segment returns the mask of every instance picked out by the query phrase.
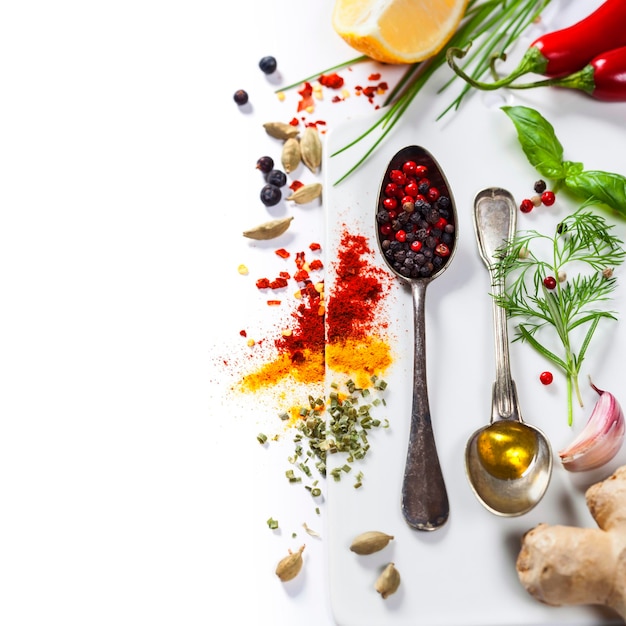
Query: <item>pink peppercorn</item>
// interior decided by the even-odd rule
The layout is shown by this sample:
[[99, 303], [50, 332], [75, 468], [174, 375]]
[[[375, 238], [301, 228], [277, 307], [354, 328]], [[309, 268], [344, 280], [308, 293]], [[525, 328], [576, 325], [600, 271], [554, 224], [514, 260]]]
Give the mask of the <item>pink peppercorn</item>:
[[555, 200], [555, 196], [554, 192], [550, 191], [544, 191], [541, 195], [541, 199], [542, 203], [546, 206], [550, 206], [554, 204]]
[[524, 213], [529, 213], [534, 207], [534, 206], [533, 202], [529, 199], [524, 199], [520, 204], [520, 211]]

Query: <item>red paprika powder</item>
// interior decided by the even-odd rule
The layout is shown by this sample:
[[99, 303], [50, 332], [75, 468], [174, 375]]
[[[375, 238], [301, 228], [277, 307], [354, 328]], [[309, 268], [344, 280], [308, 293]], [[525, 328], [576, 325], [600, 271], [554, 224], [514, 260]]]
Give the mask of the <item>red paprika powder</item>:
[[363, 339], [374, 330], [375, 325], [382, 327], [388, 325], [382, 319], [379, 305], [388, 291], [391, 284], [389, 273], [371, 263], [372, 252], [365, 237], [345, 231], [341, 238], [337, 260], [334, 266], [337, 278], [331, 292], [328, 296], [328, 304], [326, 314], [327, 338], [330, 343], [346, 338]]

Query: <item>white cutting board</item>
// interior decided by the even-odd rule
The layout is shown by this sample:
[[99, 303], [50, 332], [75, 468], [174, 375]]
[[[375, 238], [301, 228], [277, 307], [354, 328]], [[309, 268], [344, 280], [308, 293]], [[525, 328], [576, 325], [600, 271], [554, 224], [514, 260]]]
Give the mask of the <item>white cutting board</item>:
[[[552, 479], [544, 499], [534, 510], [518, 518], [500, 518], [484, 509], [470, 489], [464, 470], [464, 445], [473, 431], [489, 422], [495, 367], [489, 276], [478, 254], [471, 218], [474, 197], [484, 187], [499, 186], [509, 190], [518, 201], [531, 195], [537, 175], [524, 156], [511, 121], [499, 108], [503, 103], [536, 107], [553, 125], [565, 149], [565, 159], [582, 161], [587, 168], [626, 173], [626, 132], [623, 122], [626, 104], [601, 104], [577, 93], [545, 89], [517, 94], [473, 94], [460, 109], [438, 122], [433, 121], [455, 93], [436, 95], [436, 80], [412, 105], [388, 138], [358, 172], [337, 186], [332, 184], [353, 164], [367, 144], [334, 157], [328, 157], [369, 127], [375, 118], [354, 120], [326, 136], [325, 202], [328, 224], [326, 251], [327, 293], [332, 293], [333, 264], [344, 223], [352, 232], [366, 236], [375, 249], [374, 212], [380, 181], [389, 160], [400, 148], [417, 143], [431, 152], [446, 174], [457, 206], [459, 239], [455, 256], [449, 268], [428, 287], [426, 297], [427, 374], [432, 422], [450, 502], [450, 517], [445, 527], [430, 533], [413, 530], [404, 522], [399, 503], [409, 427], [413, 354], [412, 300], [408, 289], [398, 284], [388, 300], [392, 349], [398, 354], [387, 376], [386, 407], [376, 409], [376, 416], [389, 418], [391, 428], [370, 433], [371, 450], [363, 462], [353, 467], [364, 472], [363, 488], [353, 488], [354, 479], [327, 480], [326, 541], [331, 609], [339, 626], [492, 626], [595, 625], [616, 623], [613, 615], [596, 607], [547, 607], [532, 599], [521, 586], [514, 568], [522, 534], [540, 522], [596, 527], [584, 503], [584, 489], [626, 462], [626, 449], [604, 469], [578, 475], [565, 472], [556, 458]], [[580, 379], [586, 408], [576, 410], [574, 427], [567, 427], [565, 379], [524, 343], [511, 344], [512, 376], [516, 380], [523, 418], [546, 432], [556, 454], [585, 424], [598, 395], [586, 383], [590, 373], [595, 383], [626, 403], [623, 374], [626, 363], [626, 319], [604, 325], [592, 342]], [[518, 229], [535, 228], [547, 232], [577, 205], [557, 195], [557, 204], [518, 215]], [[365, 558], [348, 550], [353, 537], [366, 530], [380, 530], [396, 536], [385, 550]], [[403, 579], [398, 592], [384, 601], [373, 586], [383, 566], [393, 560]], [[620, 277], [611, 308], [624, 312], [626, 281]], [[555, 373], [555, 382], [547, 388], [539, 383], [539, 374], [547, 368]], [[616, 221], [615, 233], [626, 241], [626, 221]], [[329, 458], [329, 468], [344, 463], [340, 454]], [[337, 381], [337, 373], [329, 372], [328, 382]]]

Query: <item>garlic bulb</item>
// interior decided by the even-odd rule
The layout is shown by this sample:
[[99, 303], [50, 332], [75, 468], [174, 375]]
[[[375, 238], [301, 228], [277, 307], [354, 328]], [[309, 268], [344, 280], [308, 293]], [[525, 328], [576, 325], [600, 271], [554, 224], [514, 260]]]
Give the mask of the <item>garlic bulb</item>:
[[591, 387], [600, 395], [585, 427], [569, 446], [559, 452], [559, 456], [565, 469], [574, 472], [584, 471], [598, 468], [613, 459], [621, 447], [623, 442], [626, 429], [623, 411], [620, 405], [611, 393], [598, 389], [590, 380]]

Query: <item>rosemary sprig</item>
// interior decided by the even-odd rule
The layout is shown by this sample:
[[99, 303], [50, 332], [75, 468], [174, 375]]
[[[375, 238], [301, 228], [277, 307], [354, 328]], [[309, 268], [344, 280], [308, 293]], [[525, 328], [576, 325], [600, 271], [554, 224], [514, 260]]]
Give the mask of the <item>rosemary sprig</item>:
[[[517, 324], [515, 341], [526, 342], [566, 374], [568, 424], [573, 424], [573, 395], [582, 404], [578, 378], [588, 347], [600, 321], [604, 319], [616, 319], [616, 313], [602, 309], [601, 303], [608, 301], [616, 286], [613, 269], [624, 261], [626, 253], [622, 246], [623, 242], [611, 233], [612, 227], [600, 216], [581, 207], [558, 224], [552, 237], [533, 230], [517, 233], [510, 246], [503, 246], [498, 253], [497, 274], [507, 285], [503, 294], [496, 296], [497, 303], [505, 309], [509, 318], [520, 317], [525, 320]], [[540, 331], [552, 328], [563, 350], [562, 355], [558, 355], [539, 340]], [[549, 260], [545, 260], [536, 253], [537, 248], [548, 249]], [[554, 289], [547, 287], [543, 280], [549, 277], [556, 279]], [[576, 349], [575, 339], [581, 337], [580, 345]], [[581, 270], [570, 277], [565, 273]]]

